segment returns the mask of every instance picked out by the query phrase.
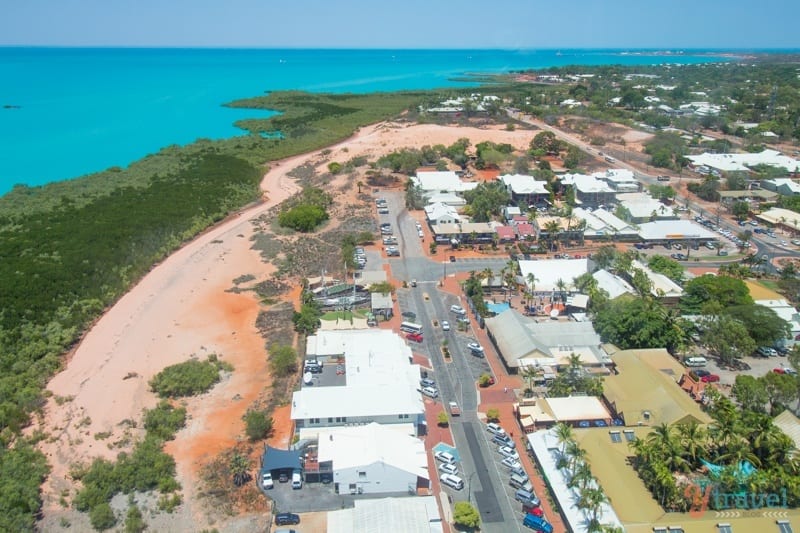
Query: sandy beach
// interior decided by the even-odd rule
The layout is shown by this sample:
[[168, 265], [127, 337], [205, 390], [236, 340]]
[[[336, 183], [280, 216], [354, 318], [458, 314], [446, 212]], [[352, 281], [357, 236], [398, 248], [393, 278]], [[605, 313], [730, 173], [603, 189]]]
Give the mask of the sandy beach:
[[[381, 123], [361, 129], [355, 136], [335, 146], [274, 163], [262, 179], [263, 202], [229, 218], [186, 245], [157, 266], [100, 318], [69, 357], [64, 369], [47, 386], [52, 395], [47, 404], [43, 427], [50, 437], [40, 444], [53, 469], [44, 487], [45, 513], [64, 511], [57, 501], [61, 489], [74, 488], [68, 473], [70, 465], [99, 457], [114, 458], [124, 447], [112, 447], [126, 432], [125, 420], [136, 421], [140, 429], [142, 410], [156, 405], [157, 398], [148, 388], [149, 379], [165, 367], [195, 357], [202, 359], [213, 353], [232, 364], [236, 370], [208, 393], [186, 401], [189, 417], [188, 425], [167, 448], [175, 456], [189, 516], [199, 515], [193, 495], [198, 468], [205, 460], [242, 439], [243, 429], [242, 415], [270, 384], [264, 342], [254, 326], [260, 305], [249, 291], [241, 294], [225, 292], [234, 286], [234, 279], [247, 273], [263, 281], [272, 271], [272, 265], [265, 263], [251, 245], [255, 219], [299, 190], [287, 173], [308, 161], [320, 165], [364, 155], [374, 159], [398, 148], [451, 143], [465, 136], [474, 144], [486, 140], [525, 148], [534, 134], [527, 130], [508, 131], [500, 127], [488, 129]], [[110, 433], [108, 437], [98, 441], [95, 435]]]

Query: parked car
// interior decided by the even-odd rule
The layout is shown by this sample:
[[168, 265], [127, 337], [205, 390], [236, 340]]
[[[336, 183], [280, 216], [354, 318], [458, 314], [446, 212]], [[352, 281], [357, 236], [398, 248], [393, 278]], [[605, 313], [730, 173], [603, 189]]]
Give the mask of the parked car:
[[510, 457], [505, 457], [501, 462], [502, 465], [508, 467], [506, 468], [512, 469], [521, 468], [521, 464], [516, 460]]
[[765, 346], [762, 346], [757, 349], [757, 353], [762, 356], [765, 357], [774, 357], [778, 356], [778, 355], [777, 351], [773, 348]]
[[409, 333], [406, 338], [413, 341], [418, 343], [422, 343], [423, 341], [423, 335], [420, 333]]
[[780, 367], [772, 369], [774, 373], [790, 375], [797, 375], [797, 370], [796, 372], [793, 368], [787, 367]]
[[510, 457], [517, 460], [519, 459], [519, 455], [515, 449], [508, 446], [499, 446], [497, 450], [499, 454], [505, 457]]
[[720, 376], [715, 374], [708, 374], [708, 375], [701, 377], [701, 381], [707, 383], [719, 382], [720, 380]]
[[438, 397], [438, 389], [437, 389], [433, 387], [423, 387], [420, 392], [424, 395], [434, 399]]
[[523, 520], [523, 525], [536, 531], [544, 533], [553, 533], [553, 526], [543, 518], [532, 514], [527, 514]]
[[492, 436], [492, 442], [499, 445], [503, 446], [507, 446], [513, 448], [517, 447], [516, 446], [512, 439], [506, 434], [500, 434]]
[[439, 471], [443, 473], [448, 474], [454, 475], [458, 474], [458, 468], [452, 463], [443, 463], [439, 465]]
[[504, 429], [498, 424], [494, 423], [489, 423], [485, 426], [488, 432], [493, 434], [494, 435], [506, 435], [506, 433]]
[[438, 451], [434, 453], [434, 458], [442, 463], [450, 464], [454, 464], [456, 461], [455, 457], [451, 454], [447, 452], [442, 451]]
[[441, 322], [442, 330], [445, 331], [450, 331], [450, 325], [448, 321], [443, 321]]
[[467, 344], [467, 346], [471, 352], [476, 353], [482, 354], [484, 353], [484, 349], [483, 348], [479, 343], [475, 342], [471, 342]]
[[440, 481], [445, 485], [450, 487], [456, 490], [461, 490], [464, 486], [464, 481], [459, 477], [455, 475], [449, 474], [442, 474], [440, 477]]
[[270, 489], [274, 488], [274, 482], [272, 478], [271, 472], [264, 472], [262, 475], [262, 481], [261, 479], [262, 487], [265, 489]]
[[280, 513], [275, 516], [275, 525], [295, 525], [300, 523], [300, 519], [299, 515], [292, 513]]
[[693, 371], [695, 375], [699, 378], [701, 378], [710, 375], [711, 373], [710, 371], [702, 369], [698, 369]]
[[456, 262], [456, 257], [451, 255], [449, 258], [449, 262], [453, 263]]
[[285, 471], [281, 471], [279, 475], [278, 480], [280, 483], [285, 483], [289, 481], [289, 477], [287, 473]]
[[450, 310], [453, 313], [460, 315], [465, 315], [466, 311], [462, 306], [458, 305], [451, 305]]
[[435, 387], [435, 381], [429, 378], [424, 378], [420, 380], [420, 385], [423, 387]]

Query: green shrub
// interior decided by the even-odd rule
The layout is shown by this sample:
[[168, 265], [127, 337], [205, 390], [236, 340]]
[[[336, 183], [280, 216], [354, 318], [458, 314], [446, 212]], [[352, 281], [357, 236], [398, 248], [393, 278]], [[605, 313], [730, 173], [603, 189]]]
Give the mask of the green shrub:
[[272, 372], [275, 377], [283, 377], [297, 371], [298, 367], [298, 357], [296, 352], [291, 346], [275, 344], [270, 347], [269, 352], [269, 360]]
[[124, 524], [124, 529], [125, 533], [140, 533], [147, 529], [147, 525], [144, 520], [141, 512], [137, 506], [134, 504], [129, 507]]
[[145, 411], [144, 422], [144, 426], [148, 433], [148, 435], [152, 435], [163, 440], [172, 440], [176, 432], [184, 426], [186, 418], [186, 412], [185, 408], [174, 408], [167, 400], [163, 400], [153, 409]]
[[249, 439], [253, 441], [265, 438], [271, 433], [273, 427], [274, 421], [272, 417], [268, 417], [264, 411], [256, 411], [250, 410], [243, 417], [246, 424], [246, 433]]
[[152, 390], [162, 397], [185, 397], [205, 392], [220, 380], [218, 365], [210, 361], [203, 361], [192, 360], [167, 367], [151, 379], [150, 384]]
[[302, 232], [311, 232], [320, 224], [328, 219], [328, 215], [324, 208], [317, 205], [306, 204], [302, 204], [288, 210], [281, 212], [277, 220], [281, 226], [286, 227]]
[[115, 526], [117, 521], [112, 509], [108, 503], [102, 503], [92, 508], [89, 514], [90, 522], [93, 528], [100, 531], [109, 529]]

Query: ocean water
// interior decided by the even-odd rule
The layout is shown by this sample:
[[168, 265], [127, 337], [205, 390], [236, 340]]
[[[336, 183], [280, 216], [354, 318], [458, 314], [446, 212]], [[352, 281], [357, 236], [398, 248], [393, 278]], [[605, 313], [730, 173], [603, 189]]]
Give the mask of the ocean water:
[[665, 56], [652, 51], [628, 52], [608, 50], [408, 50], [198, 49], [30, 48], [0, 47], [0, 195], [16, 184], [38, 185], [75, 177], [117, 165], [124, 166], [167, 145], [189, 143], [198, 138], [222, 139], [243, 133], [232, 124], [239, 118], [265, 116], [270, 112], [224, 108], [221, 104], [240, 98], [259, 95], [272, 90], [293, 89], [321, 92], [367, 92], [465, 85], [450, 79], [469, 72], [503, 72], [520, 69], [566, 65], [695, 63], [721, 60], [699, 52]]

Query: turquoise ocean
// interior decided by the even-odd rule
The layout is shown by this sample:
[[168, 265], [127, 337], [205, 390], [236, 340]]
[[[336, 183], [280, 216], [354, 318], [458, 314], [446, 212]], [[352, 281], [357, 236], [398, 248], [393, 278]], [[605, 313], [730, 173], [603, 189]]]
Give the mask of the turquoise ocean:
[[470, 72], [493, 73], [530, 68], [568, 65], [698, 63], [722, 60], [699, 51], [671, 55], [650, 51], [588, 50], [354, 50], [270, 49], [179, 49], [45, 48], [0, 47], [0, 195], [19, 183], [32, 186], [75, 177], [114, 166], [124, 166], [169, 144], [187, 144], [198, 138], [222, 139], [243, 133], [232, 125], [238, 118], [264, 116], [268, 112], [226, 109], [222, 104], [240, 98], [255, 96], [274, 90], [295, 89], [318, 92], [365, 92], [431, 88], [465, 85], [451, 79]]

